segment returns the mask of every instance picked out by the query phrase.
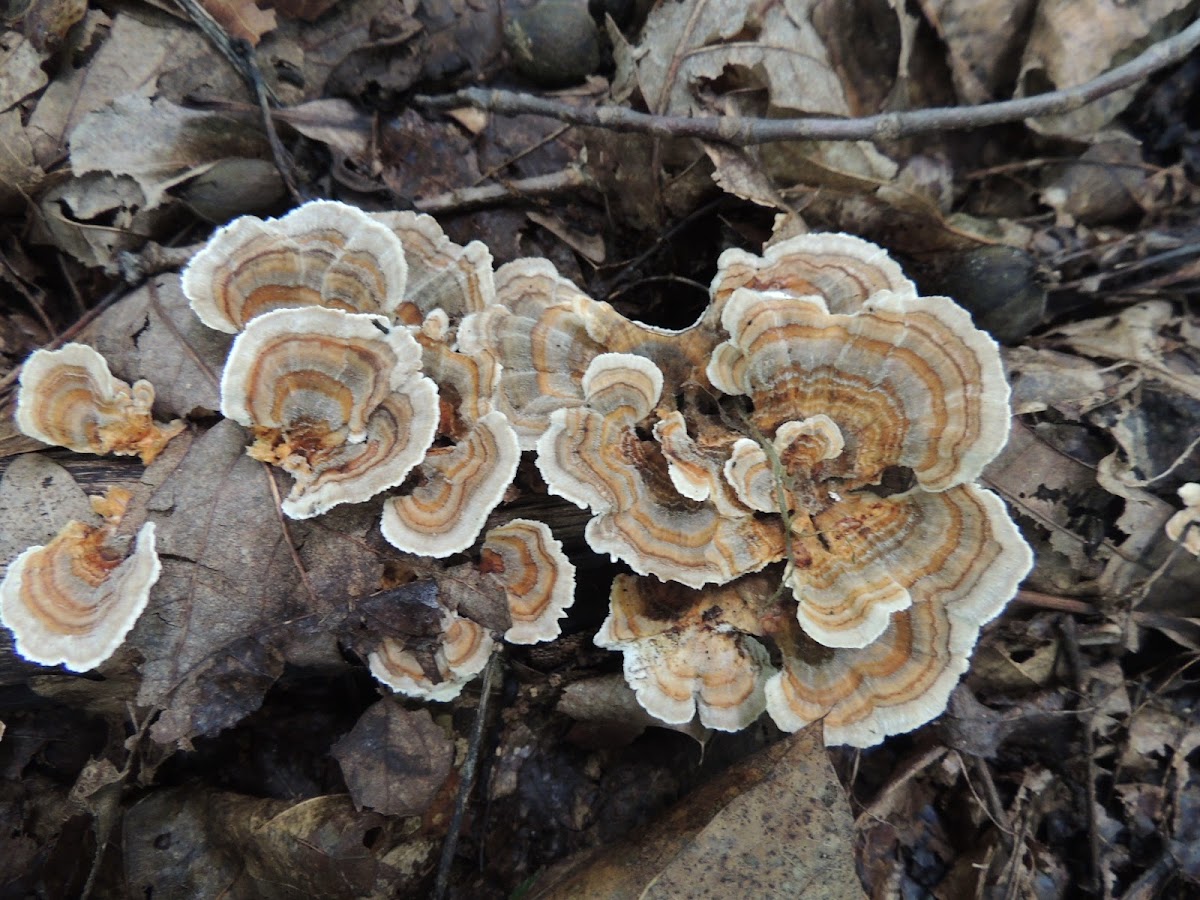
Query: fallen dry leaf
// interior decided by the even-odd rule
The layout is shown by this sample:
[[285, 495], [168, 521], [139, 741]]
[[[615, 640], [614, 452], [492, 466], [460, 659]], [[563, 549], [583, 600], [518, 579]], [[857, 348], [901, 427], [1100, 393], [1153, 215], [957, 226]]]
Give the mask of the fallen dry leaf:
[[[1150, 44], [1170, 35], [1191, 4], [1188, 0], [1146, 0], [1136, 3], [1127, 3], [1120, 0], [1043, 0], [1038, 4], [1018, 78], [1017, 95], [1032, 95], [1081, 84], [1135, 55]], [[1099, 131], [1130, 104], [1138, 90], [1138, 84], [1106, 96], [1070, 113], [1027, 120], [1028, 127], [1043, 134], [1065, 137], [1087, 137]]]
[[[38, 163], [45, 168], [57, 161], [65, 151], [68, 136], [87, 114], [100, 109], [118, 97], [154, 95], [158, 78], [171, 61], [202, 38], [183, 28], [161, 29], [146, 24], [129, 14], [117, 14], [105, 35], [104, 26], [108, 21], [104, 14], [93, 10], [88, 16], [93, 27], [83, 33], [100, 44], [88, 65], [70, 71], [52, 82], [41, 97], [28, 123], [30, 137]], [[85, 47], [77, 46], [74, 52], [83, 52]]]
[[35, 234], [40, 242], [54, 244], [88, 268], [104, 268], [115, 274], [117, 253], [141, 247], [147, 236], [154, 236], [165, 224], [164, 211], [145, 208], [144, 194], [133, 179], [100, 172], [74, 177], [59, 169], [47, 179], [47, 186], [37, 202], [42, 215], [35, 218]]
[[24, 11], [21, 23], [21, 29], [39, 51], [54, 52], [59, 48], [70, 30], [85, 14], [88, 5], [86, 0], [33, 0]]
[[696, 898], [741, 896], [838, 900], [865, 897], [854, 867], [853, 823], [845, 796], [823, 748], [819, 724], [773, 744], [704, 785], [654, 822], [612, 847], [551, 869], [529, 893], [531, 900], [584, 897], [627, 898]]
[[157, 277], [116, 303], [83, 332], [81, 338], [96, 348], [107, 360], [113, 372], [130, 383], [143, 378], [151, 381], [156, 391], [155, 411], [164, 419], [211, 414], [219, 409], [219, 383], [226, 353], [232, 340], [230, 336], [205, 327], [194, 314], [181, 290], [178, 273], [171, 273]]
[[125, 872], [131, 892], [147, 896], [251, 898], [292, 898], [316, 896], [338, 898], [408, 894], [419, 886], [438, 844], [426, 838], [402, 839], [397, 821], [374, 813], [357, 811], [346, 795], [321, 796], [295, 803], [213, 791], [178, 789], [156, 792], [132, 807], [125, 816], [122, 839]]
[[257, 46], [263, 35], [277, 28], [274, 10], [269, 7], [265, 9], [259, 7], [255, 0], [200, 0], [201, 4], [225, 30], [231, 37], [249, 42], [251, 46]]
[[385, 697], [364, 712], [352, 730], [334, 744], [331, 753], [338, 761], [356, 806], [370, 808], [384, 815], [410, 816], [424, 814], [449, 774], [454, 755], [453, 743], [433, 720], [427, 709], [408, 711], [396, 697]]
[[[166, 709], [156, 737], [182, 742], [211, 728], [224, 727], [255, 706], [278, 672], [276, 653], [285, 654], [290, 641], [300, 636], [286, 623], [293, 620], [318, 624], [322, 616], [340, 613], [349, 601], [378, 589], [383, 562], [364, 539], [378, 523], [379, 504], [361, 504], [331, 513], [314, 522], [283, 522], [271, 486], [272, 470], [245, 455], [246, 435], [241, 427], [226, 419], [197, 439], [180, 464], [149, 500], [149, 517], [157, 523], [158, 549], [164, 567], [150, 606], [129, 639], [145, 658], [139, 702]], [[199, 683], [216, 675], [231, 681], [228, 694], [219, 682], [210, 692]], [[327, 654], [334, 655], [333, 637], [326, 634]], [[239, 668], [250, 674], [239, 678]]]
[[[153, 208], [163, 204], [168, 190], [200, 174], [217, 161], [232, 158], [269, 159], [270, 149], [260, 127], [246, 120], [206, 111], [186, 109], [162, 98], [151, 101], [148, 97], [135, 95], [116, 99], [113, 103], [84, 116], [70, 135], [70, 162], [75, 173], [105, 172], [132, 177], [141, 189], [144, 206]], [[139, 136], [134, 143], [125, 139], [130, 133]]]
[[[655, 113], [678, 115], [710, 115], [718, 112], [754, 115], [850, 115], [877, 110], [854, 110], [836, 70], [826, 40], [812, 20], [818, 0], [803, 0], [769, 5], [753, 15], [750, 6], [730, 0], [690, 0], [655, 6], [646, 20], [638, 43], [628, 55], [636, 61], [635, 79], [649, 108]], [[871, 186], [891, 180], [897, 167], [867, 142], [824, 143], [790, 142], [754, 148], [749, 154], [779, 183], [837, 184], [864, 181]], [[845, 51], [839, 55], [849, 59], [853, 54]]]
[[918, 0], [922, 10], [945, 44], [950, 71], [959, 99], [966, 104], [976, 104], [993, 100], [998, 89], [1014, 80], [1020, 61], [1022, 31], [1034, 6], [1034, 0], [1012, 0], [1002, 3], [981, 3], [974, 0]]
[[47, 544], [69, 520], [74, 519], [91, 524], [99, 524], [99, 519], [92, 510], [85, 492], [65, 469], [41, 454], [27, 453], [13, 460], [0, 481], [0, 544], [0, 566], [5, 566], [28, 547]]
[[2, 31], [0, 35], [0, 112], [7, 111], [28, 96], [40, 90], [49, 80], [41, 67], [42, 61], [41, 55], [23, 35], [15, 31]]
[[22, 122], [22, 115], [19, 109], [11, 109], [0, 114], [0, 211], [9, 214], [24, 208], [44, 177], [43, 169], [36, 163], [27, 132]]

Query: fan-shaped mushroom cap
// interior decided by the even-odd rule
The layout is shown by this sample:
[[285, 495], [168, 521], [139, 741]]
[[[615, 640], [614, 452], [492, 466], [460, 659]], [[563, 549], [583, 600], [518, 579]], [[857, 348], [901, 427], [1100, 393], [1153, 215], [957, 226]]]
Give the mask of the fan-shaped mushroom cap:
[[748, 633], [758, 630], [755, 608], [760, 597], [769, 594], [771, 589], [757, 578], [700, 592], [643, 578], [619, 574], [614, 581], [610, 599], [610, 613], [595, 638], [596, 645], [623, 652], [625, 676], [645, 711], [670, 725], [691, 722], [698, 708], [702, 724], [718, 730], [737, 731], [754, 721], [766, 707], [765, 682], [774, 671], [765, 648]]
[[831, 647], [864, 647], [886, 629], [890, 614], [920, 600], [927, 586], [939, 578], [954, 579], [956, 572], [989, 565], [998, 580], [987, 583], [1007, 602], [1028, 570], [1029, 552], [1003, 506], [994, 495], [970, 484], [937, 493], [916, 490], [884, 498], [865, 493], [848, 494], [833, 506], [811, 518], [811, 530], [795, 535], [797, 559], [786, 577], [797, 600], [799, 623], [812, 638]]
[[929, 506], [940, 507], [936, 515], [951, 533], [934, 539], [935, 521], [919, 524], [931, 543], [910, 536], [904, 543], [913, 543], [912, 557], [923, 554], [919, 569], [901, 562], [913, 606], [894, 614], [879, 638], [861, 649], [834, 649], [818, 644], [784, 619], [785, 633], [776, 638], [783, 652], [784, 669], [767, 684], [767, 710], [782, 729], [793, 731], [823, 717], [827, 742], [871, 747], [888, 735], [912, 730], [942, 712], [960, 675], [964, 672], [982, 626], [998, 614], [1032, 566], [1032, 555], [998, 498], [989, 491], [966, 484], [941, 494], [913, 492], [909, 502], [920, 503], [930, 517]]
[[429, 335], [423, 330], [417, 339], [423, 350], [423, 372], [437, 384], [440, 402], [439, 433], [459, 441], [480, 419], [494, 409], [494, 397], [498, 389], [500, 378], [500, 367], [490, 353], [484, 350], [470, 354], [455, 351], [444, 341]]
[[821, 414], [798, 422], [785, 422], [777, 431], [771, 443], [771, 455], [756, 441], [744, 438], [735, 442], [724, 469], [724, 476], [742, 503], [754, 510], [771, 513], [800, 508], [809, 498], [796, 498], [797, 490], [810, 481], [816, 468], [822, 461], [837, 458], [844, 449], [844, 441], [836, 424], [827, 416]]
[[697, 587], [706, 583], [725, 582], [782, 558], [784, 550], [783, 530], [778, 522], [746, 515], [722, 516], [714, 504], [688, 500], [676, 491], [656, 443], [640, 440], [636, 428], [658, 404], [663, 376], [650, 360], [627, 354], [603, 354], [593, 360], [582, 380], [586, 406], [555, 412], [548, 430], [538, 442], [538, 466], [550, 491], [598, 514], [585, 529], [589, 546], [628, 563], [635, 571]]
[[85, 671], [99, 666], [121, 644], [147, 604], [151, 588], [159, 578], [160, 564], [155, 549], [155, 525], [147, 521], [138, 533], [133, 553], [126, 558], [112, 545], [112, 525], [94, 527], [72, 520], [47, 545], [32, 547], [20, 554], [9, 566], [0, 588], [0, 622], [13, 632], [19, 655], [41, 665], [64, 665], [72, 671]]
[[759, 292], [780, 292], [794, 297], [819, 296], [833, 313], [853, 313], [859, 311], [867, 300], [879, 291], [891, 291], [903, 297], [916, 297], [915, 286], [904, 275], [898, 264], [880, 247], [855, 236], [836, 233], [813, 233], [794, 237], [768, 247], [760, 257], [735, 248], [724, 251], [718, 261], [718, 269], [710, 288], [714, 303], [704, 318], [714, 324], [719, 321], [726, 301], [736, 289], [744, 287]]
[[523, 259], [504, 265], [494, 274], [497, 304], [464, 319], [458, 330], [458, 350], [469, 355], [485, 353], [500, 361], [503, 369], [494, 399], [496, 408], [505, 413], [517, 433], [523, 450], [532, 450], [554, 410], [579, 405], [582, 401], [581, 378], [589, 363], [605, 349], [588, 335], [586, 319], [592, 302], [545, 260]]
[[317, 307], [276, 310], [254, 318], [231, 347], [222, 380], [222, 413], [253, 430], [257, 441], [249, 453], [256, 458], [279, 465], [297, 479], [283, 509], [295, 519], [317, 515], [340, 503], [361, 502], [389, 487], [399, 485], [424, 456], [438, 426], [437, 388], [419, 372], [421, 349], [403, 328], [390, 328], [382, 318]]
[[421, 482], [407, 494], [390, 499], [385, 503], [381, 528], [384, 536], [393, 546], [403, 551], [438, 558], [449, 556], [471, 546], [484, 526], [487, 516], [499, 503], [516, 473], [521, 454], [515, 434], [502, 413], [494, 411], [481, 418], [463, 440], [451, 447], [430, 449], [417, 472]]
[[151, 413], [155, 392], [150, 382], [141, 379], [131, 386], [112, 375], [104, 358], [90, 346], [70, 342], [56, 351], [36, 350], [25, 362], [21, 372], [16, 417], [18, 426], [23, 433], [38, 440], [82, 453], [136, 455], [147, 465], [161, 452], [166, 443], [183, 430], [184, 422], [177, 420], [165, 425], [154, 423]]
[[469, 313], [482, 311], [495, 302], [492, 255], [481, 241], [472, 241], [464, 247], [450, 240], [432, 216], [409, 211], [371, 212], [371, 218], [389, 228], [401, 241], [408, 266], [407, 286], [403, 302], [396, 307], [394, 316], [407, 324], [419, 324], [434, 310], [441, 309], [456, 323]]
[[505, 589], [512, 626], [503, 635], [508, 642], [519, 644], [530, 644], [552, 640], [561, 633], [560, 621], [574, 602], [575, 568], [563, 551], [562, 546], [544, 523], [523, 519], [514, 519], [506, 524], [487, 531], [483, 546], [481, 568], [501, 582]]
[[458, 350], [471, 354], [486, 349], [502, 364], [500, 387], [495, 397], [496, 407], [506, 414], [519, 435], [523, 451], [533, 449], [555, 410], [582, 405], [582, 378], [590, 363], [605, 352], [633, 354], [650, 359], [674, 384], [701, 377], [713, 343], [712, 335], [694, 328], [676, 332], [631, 322], [606, 303], [588, 298], [546, 260], [525, 259], [506, 264], [496, 274], [497, 305], [465, 319], [458, 332]]
[[385, 639], [378, 650], [368, 655], [368, 664], [373, 676], [399, 693], [418, 698], [439, 701], [448, 701], [457, 697], [465, 685], [483, 670], [494, 647], [494, 640], [484, 627], [447, 609], [443, 618], [443, 632], [433, 658], [438, 678], [434, 679], [425, 671], [416, 655], [392, 638]]
[[405, 295], [407, 270], [403, 245], [390, 229], [359, 209], [338, 202], [320, 200], [306, 203], [281, 218], [264, 220], [247, 215], [218, 230], [182, 273], [182, 287], [199, 319], [210, 328], [233, 334], [261, 313], [284, 308], [320, 306], [351, 312], [391, 315]]
[[[737, 517], [749, 515], [751, 510], [738, 496], [724, 474], [728, 456], [736, 445], [733, 435], [724, 430], [705, 429], [706, 433], [697, 438], [689, 434], [687, 421], [683, 413], [677, 410], [664, 413], [659, 409], [659, 417], [652, 431], [667, 465], [667, 473], [676, 490], [685, 498], [697, 501], [711, 501], [720, 516]], [[704, 422], [696, 422], [699, 427], [704, 428]]]
[[834, 420], [846, 443], [833, 474], [847, 480], [846, 487], [875, 483], [886, 466], [907, 466], [926, 490], [941, 490], [975, 478], [1004, 445], [1008, 432], [1008, 391], [995, 342], [972, 325], [968, 314], [945, 297], [911, 298], [885, 293], [876, 294], [858, 315], [831, 315], [818, 298], [797, 298], [738, 289], [726, 304], [721, 323], [731, 338], [715, 349], [707, 371], [713, 386], [727, 394], [748, 395], [754, 403], [753, 423], [764, 434], [771, 434], [785, 422], [822, 414]]

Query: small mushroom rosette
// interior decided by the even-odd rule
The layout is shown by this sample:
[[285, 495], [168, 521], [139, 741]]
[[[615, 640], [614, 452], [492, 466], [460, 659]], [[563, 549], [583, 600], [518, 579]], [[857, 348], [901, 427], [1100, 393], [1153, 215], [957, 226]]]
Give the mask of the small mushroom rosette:
[[[942, 710], [982, 627], [1002, 609], [1032, 565], [1032, 556], [1000, 500], [974, 482], [1007, 441], [1010, 397], [996, 343], [947, 297], [922, 297], [882, 249], [854, 237], [825, 234], [783, 240], [760, 257], [736, 250], [723, 254], [711, 290], [713, 304], [694, 327], [673, 333], [638, 325], [556, 282], [545, 265], [526, 267], [521, 291], [498, 290], [498, 306], [467, 317], [459, 330], [465, 343], [491, 351], [502, 364], [496, 406], [509, 410], [524, 445], [536, 447], [538, 467], [550, 491], [593, 513], [585, 534], [590, 545], [648, 578], [614, 587], [612, 613], [597, 642], [623, 651], [645, 709], [674, 723], [698, 708], [703, 723], [726, 730], [741, 727], [763, 707], [788, 731], [823, 717], [828, 740], [865, 746], [926, 722]], [[722, 707], [705, 663], [715, 655], [739, 660], [726, 671], [742, 673], [744, 705]], [[733, 605], [712, 599], [757, 571], [777, 586]], [[655, 593], [669, 594], [670, 616], [656, 618]], [[670, 582], [692, 589], [690, 609]], [[783, 668], [774, 668], [763, 648], [772, 644]]]
[[181, 285], [198, 317], [210, 327], [238, 335], [228, 359], [222, 384], [222, 411], [253, 431], [252, 456], [282, 467], [296, 479], [282, 510], [296, 519], [318, 515], [341, 503], [362, 502], [386, 490], [399, 492], [384, 502], [383, 534], [397, 549], [424, 556], [445, 557], [469, 548], [515, 475], [520, 455], [516, 433], [493, 403], [500, 369], [492, 354], [460, 352], [456, 345], [459, 321], [494, 304], [492, 257], [483, 243], [455, 244], [431, 217], [409, 212], [369, 213], [336, 201], [313, 201], [276, 220], [244, 217], [219, 230], [185, 270]]

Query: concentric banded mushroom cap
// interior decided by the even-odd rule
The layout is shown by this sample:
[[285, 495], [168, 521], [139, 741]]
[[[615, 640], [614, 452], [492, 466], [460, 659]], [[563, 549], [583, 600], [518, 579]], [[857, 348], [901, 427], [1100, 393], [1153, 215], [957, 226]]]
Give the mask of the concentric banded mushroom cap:
[[838, 233], [812, 233], [794, 237], [770, 246], [759, 257], [736, 248], [723, 252], [718, 261], [718, 270], [709, 289], [714, 302], [704, 318], [714, 324], [720, 320], [725, 303], [737, 288], [748, 288], [758, 292], [775, 292], [794, 297], [818, 296], [833, 313], [853, 313], [859, 311], [868, 299], [882, 291], [890, 291], [904, 297], [916, 297], [916, 288], [883, 248], [857, 237]]
[[317, 307], [278, 310], [256, 317], [236, 339], [228, 357], [222, 381], [222, 413], [255, 431], [256, 442], [249, 452], [256, 458], [282, 466], [297, 479], [283, 509], [297, 519], [317, 515], [340, 503], [361, 502], [387, 488], [398, 486], [424, 457], [438, 424], [437, 392], [433, 383], [419, 372], [421, 349], [406, 329], [390, 327], [382, 318]]
[[742, 503], [754, 510], [771, 513], [794, 509], [803, 501], [794, 497], [793, 486], [814, 475], [823, 461], [834, 459], [841, 455], [845, 445], [840, 430], [829, 416], [817, 415], [799, 422], [787, 422], [780, 426], [770, 444], [771, 453], [756, 441], [744, 438], [736, 440], [724, 468], [724, 476]]
[[417, 470], [418, 484], [406, 493], [388, 500], [385, 504], [381, 528], [384, 536], [398, 550], [441, 559], [466, 549], [475, 542], [490, 512], [499, 504], [516, 473], [520, 458], [520, 451], [516, 436], [502, 413], [494, 411], [482, 417], [462, 440], [452, 446], [430, 450]]
[[628, 563], [635, 571], [697, 587], [710, 583], [722, 583], [781, 559], [784, 551], [783, 529], [777, 521], [745, 515], [723, 516], [714, 504], [689, 500], [676, 490], [668, 473], [668, 465], [655, 443], [641, 440], [636, 429], [659, 402], [663, 376], [649, 359], [625, 354], [604, 354], [594, 359], [583, 379], [586, 406], [556, 411], [548, 431], [538, 440], [538, 466], [550, 492], [596, 513], [584, 532], [591, 548]]
[[560, 621], [574, 602], [576, 569], [563, 552], [562, 546], [544, 523], [525, 519], [514, 519], [487, 532], [482, 549], [481, 568], [499, 581], [504, 587], [512, 624], [503, 637], [511, 643], [529, 644], [552, 640], [561, 633]]
[[625, 677], [645, 710], [667, 724], [689, 723], [698, 712], [704, 726], [725, 731], [736, 731], [755, 721], [766, 707], [765, 682], [774, 671], [763, 644], [746, 632], [758, 629], [753, 601], [747, 602], [742, 593], [768, 595], [771, 589], [764, 583], [735, 584], [695, 591], [647, 578], [619, 575], [614, 581], [610, 601], [610, 613], [595, 638], [596, 645], [623, 652]]
[[487, 354], [501, 362], [502, 374], [494, 397], [495, 407], [504, 413], [517, 433], [523, 450], [532, 450], [554, 410], [582, 403], [581, 378], [591, 360], [605, 349], [588, 335], [586, 318], [593, 302], [544, 260], [523, 259], [502, 266], [495, 274], [496, 304], [464, 319], [458, 331], [458, 351], [470, 355]]
[[49, 444], [65, 447], [76, 452], [100, 454], [137, 455], [148, 465], [161, 452], [165, 444], [184, 429], [181, 420], [161, 426], [153, 421], [151, 413], [155, 392], [150, 382], [141, 379], [131, 386], [112, 375], [104, 358], [90, 346], [70, 342], [56, 351], [36, 350], [24, 363], [21, 374], [16, 417], [18, 426], [23, 433]]
[[407, 270], [403, 245], [390, 229], [359, 209], [339, 202], [319, 200], [306, 203], [281, 218], [264, 220], [247, 215], [218, 230], [182, 273], [182, 287], [199, 319], [208, 327], [231, 334], [239, 332], [252, 318], [276, 309], [317, 306], [390, 317], [406, 294]]
[[111, 543], [112, 529], [108, 526], [94, 527], [72, 520], [47, 545], [32, 547], [20, 554], [9, 566], [0, 588], [0, 622], [13, 632], [19, 655], [40, 665], [64, 665], [72, 671], [85, 671], [99, 666], [117, 649], [144, 609], [161, 569], [155, 549], [155, 525], [147, 521], [138, 533], [133, 551], [126, 559]]
[[403, 300], [394, 310], [394, 318], [407, 324], [419, 325], [433, 310], [442, 309], [455, 324], [470, 313], [482, 311], [495, 302], [492, 255], [481, 241], [473, 241], [463, 246], [450, 240], [434, 218], [407, 210], [370, 213], [371, 218], [389, 228], [402, 243], [408, 267], [407, 282]]
[[443, 631], [433, 655], [436, 678], [425, 671], [417, 655], [392, 638], [385, 639], [378, 650], [368, 655], [369, 669], [377, 679], [399, 693], [422, 699], [448, 701], [457, 697], [465, 686], [484, 669], [494, 647], [494, 640], [484, 627], [447, 609], [443, 617]]
[[652, 361], [668, 378], [677, 382], [703, 376], [703, 369], [713, 346], [712, 334], [698, 329], [671, 331], [630, 321], [608, 304], [588, 298], [546, 260], [525, 259], [506, 264], [496, 274], [497, 304], [465, 319], [458, 332], [458, 350], [469, 353], [488, 350], [502, 365], [501, 383], [495, 398], [496, 407], [506, 414], [519, 435], [523, 451], [534, 449], [538, 437], [547, 429], [552, 412], [582, 404], [582, 378], [592, 361], [604, 352], [637, 355]]
[[1008, 435], [1008, 388], [994, 341], [973, 326], [968, 314], [945, 297], [911, 298], [889, 293], [877, 293], [858, 315], [829, 314], [820, 298], [800, 298], [738, 289], [725, 306], [721, 322], [731, 338], [715, 349], [708, 367], [708, 378], [717, 389], [730, 395], [747, 395], [753, 401], [753, 422], [762, 433], [771, 434], [784, 423], [821, 414], [830, 417], [846, 441], [838, 475], [860, 484], [875, 483], [886, 466], [909, 467], [925, 490], [940, 490], [974, 479], [1002, 447]]
[[[768, 712], [780, 727], [791, 732], [823, 717], [827, 742], [871, 747], [888, 735], [910, 731], [942, 713], [955, 684], [966, 668], [982, 626], [998, 614], [1032, 566], [1032, 555], [997, 496], [971, 484], [939, 494], [913, 492], [911, 501], [940, 507], [937, 522], [927, 521], [929, 544], [911, 537], [912, 557], [922, 555], [918, 565], [901, 561], [913, 605], [891, 616], [879, 637], [864, 647], [836, 649], [820, 645], [802, 632], [795, 620], [776, 638], [783, 652], [784, 669], [767, 684]], [[947, 534], [935, 538], [938, 523], [947, 526]]]

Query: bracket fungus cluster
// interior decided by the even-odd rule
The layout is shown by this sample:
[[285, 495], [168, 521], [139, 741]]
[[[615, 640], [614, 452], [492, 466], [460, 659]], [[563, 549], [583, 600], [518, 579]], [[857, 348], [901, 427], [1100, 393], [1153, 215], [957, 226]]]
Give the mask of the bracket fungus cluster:
[[[491, 352], [459, 348], [458, 329], [464, 318], [495, 305], [492, 255], [479, 241], [462, 246], [450, 241], [431, 217], [403, 212], [367, 213], [341, 203], [316, 201], [278, 220], [241, 219], [220, 230], [183, 273], [183, 289], [199, 318], [211, 327], [238, 334], [227, 358], [221, 386], [221, 412], [251, 430], [250, 456], [286, 470], [295, 482], [282, 510], [295, 519], [319, 515], [340, 504], [362, 502], [386, 491], [380, 525], [385, 540], [405, 553], [439, 559], [465, 551], [477, 541], [489, 513], [500, 503], [516, 473], [521, 451], [517, 434], [495, 402], [502, 366]], [[512, 624], [505, 636], [516, 643], [548, 640], [559, 634], [558, 618], [574, 596], [574, 570], [550, 535], [514, 523], [489, 533], [484, 543], [485, 577], [499, 580], [508, 598]], [[446, 605], [439, 608], [436, 639], [409, 647], [400, 639], [387, 638], [368, 656], [372, 673], [395, 690], [424, 699], [450, 700], [482, 669], [495, 644], [488, 629]]]
[[[610, 612], [595, 642], [623, 653], [626, 676], [644, 709], [663, 721], [737, 730], [766, 712], [787, 731], [823, 719], [827, 741], [867, 746], [928, 721], [943, 709], [984, 624], [1002, 610], [1033, 561], [999, 498], [974, 482], [1008, 437], [1008, 390], [996, 345], [949, 298], [921, 296], [883, 249], [844, 234], [806, 235], [778, 243], [759, 256], [732, 249], [719, 259], [708, 309], [691, 328], [674, 332], [633, 322], [570, 283], [547, 260], [517, 260], [494, 270], [486, 246], [451, 242], [432, 218], [411, 213], [367, 213], [339, 203], [317, 200], [278, 220], [241, 219], [218, 231], [183, 274], [183, 291], [205, 325], [236, 335], [221, 380], [221, 412], [250, 430], [249, 455], [283, 469], [294, 479], [283, 513], [302, 519], [383, 494], [380, 531], [399, 551], [440, 560], [470, 549], [513, 482], [522, 451], [532, 451], [548, 491], [591, 512], [584, 536], [592, 548], [632, 568], [612, 585]], [[499, 631], [514, 644], [553, 640], [574, 597], [575, 570], [543, 522], [516, 520], [487, 532], [471, 575], [502, 599], [508, 625], [483, 624], [451, 601], [438, 604], [429, 636], [384, 639], [368, 656], [373, 674], [397, 691], [438, 701], [453, 697], [485, 666]], [[77, 446], [152, 456], [176, 426], [153, 426], [142, 382], [130, 389], [80, 360], [79, 372], [46, 389], [65, 408], [86, 394], [102, 412], [73, 415]]]
[[405, 489], [385, 502], [382, 533], [398, 550], [441, 558], [469, 548], [515, 474], [519, 458], [515, 433], [491, 403], [500, 367], [492, 357], [462, 354], [454, 348], [457, 324], [466, 314], [487, 308], [494, 294], [490, 253], [478, 241], [463, 247], [448, 240], [431, 217], [409, 213], [368, 213], [338, 202], [314, 201], [275, 221], [244, 217], [219, 230], [183, 273], [182, 288], [200, 319], [211, 327], [237, 334], [222, 377], [222, 413], [252, 430], [254, 457], [281, 467], [296, 479], [283, 511], [296, 519], [318, 515], [339, 504], [360, 502], [403, 484]]
[[496, 404], [509, 412], [551, 492], [593, 513], [585, 534], [591, 547], [629, 565], [640, 577], [618, 578], [598, 644], [623, 651], [627, 676], [646, 710], [668, 723], [686, 722], [696, 715], [710, 728], [739, 729], [765, 710], [788, 731], [823, 718], [827, 740], [864, 746], [926, 722], [942, 710], [984, 624], [1001, 610], [1032, 565], [1031, 554], [998, 498], [973, 482], [1008, 437], [1008, 390], [996, 346], [949, 298], [923, 297], [882, 249], [851, 236], [805, 235], [774, 245], [761, 258], [735, 249], [722, 255], [711, 289], [712, 304], [694, 327], [673, 333], [638, 325], [561, 283], [544, 263], [512, 262], [496, 280], [520, 285], [511, 298], [498, 289], [498, 306], [465, 317], [459, 341], [495, 354], [502, 366]]

